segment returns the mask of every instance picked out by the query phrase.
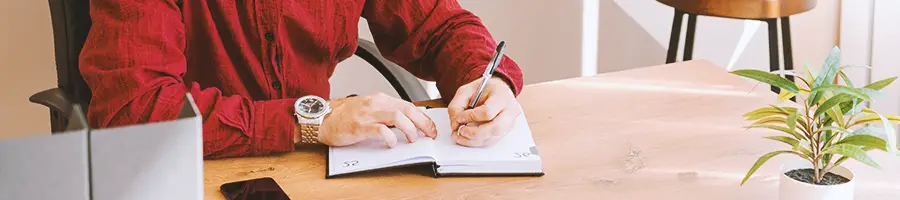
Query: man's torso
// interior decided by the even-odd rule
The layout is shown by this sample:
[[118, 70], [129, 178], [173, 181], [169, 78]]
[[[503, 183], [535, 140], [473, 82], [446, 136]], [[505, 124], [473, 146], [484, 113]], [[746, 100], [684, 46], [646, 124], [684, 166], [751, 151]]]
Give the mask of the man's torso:
[[358, 24], [365, 0], [184, 0], [182, 7], [182, 15], [185, 27], [187, 67], [187, 73], [184, 77], [186, 82], [197, 82], [203, 87], [217, 87], [226, 95], [240, 94], [253, 100], [276, 99], [309, 95], [328, 97], [330, 86], [328, 80], [338, 62], [352, 56], [357, 46]]

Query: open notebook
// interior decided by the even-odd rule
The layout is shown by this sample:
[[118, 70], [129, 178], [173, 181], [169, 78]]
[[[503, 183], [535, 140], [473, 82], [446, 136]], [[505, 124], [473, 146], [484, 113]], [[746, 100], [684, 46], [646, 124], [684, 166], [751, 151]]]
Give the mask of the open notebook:
[[434, 140], [426, 137], [421, 132], [415, 143], [408, 143], [403, 133], [396, 129], [392, 129], [400, 140], [393, 148], [387, 148], [384, 141], [372, 139], [350, 146], [329, 148], [327, 177], [331, 177], [373, 170], [423, 164], [432, 165], [435, 171], [435, 177], [442, 176], [538, 176], [543, 175], [541, 159], [539, 155], [526, 120], [524, 114], [519, 116], [514, 127], [505, 137], [495, 144], [487, 147], [467, 147], [458, 145], [452, 140], [448, 113], [446, 108], [424, 109], [427, 115], [434, 121], [438, 131], [438, 137]]

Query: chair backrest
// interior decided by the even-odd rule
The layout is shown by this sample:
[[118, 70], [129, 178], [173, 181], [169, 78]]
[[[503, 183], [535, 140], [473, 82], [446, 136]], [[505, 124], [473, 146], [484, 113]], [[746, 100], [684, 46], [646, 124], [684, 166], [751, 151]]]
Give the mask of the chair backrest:
[[90, 90], [83, 79], [78, 68], [79, 55], [92, 24], [89, 13], [89, 0], [49, 0], [49, 4], [51, 16], [54, 40], [58, 86], [65, 94], [68, 101], [75, 103], [86, 109], [92, 95]]

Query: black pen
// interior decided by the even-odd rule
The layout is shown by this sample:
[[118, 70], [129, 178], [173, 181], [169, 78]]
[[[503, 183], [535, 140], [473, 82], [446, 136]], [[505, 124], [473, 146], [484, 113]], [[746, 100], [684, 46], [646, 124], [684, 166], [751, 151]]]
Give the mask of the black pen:
[[488, 81], [493, 75], [500, 62], [503, 58], [503, 54], [506, 45], [505, 41], [501, 41], [498, 45], [495, 52], [493, 58], [486, 68], [484, 73], [482, 76], [482, 83], [477, 92], [470, 105], [467, 109], [474, 109], [479, 99], [485, 88]]

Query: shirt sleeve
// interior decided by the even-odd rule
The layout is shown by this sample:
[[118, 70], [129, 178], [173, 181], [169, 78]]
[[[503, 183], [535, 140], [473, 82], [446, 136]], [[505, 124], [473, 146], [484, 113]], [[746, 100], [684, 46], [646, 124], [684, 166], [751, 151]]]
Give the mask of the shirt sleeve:
[[192, 93], [203, 118], [203, 149], [205, 158], [214, 158], [268, 154], [274, 152], [292, 151], [293, 147], [293, 118], [290, 108], [295, 99], [256, 101], [237, 95], [226, 96], [217, 88], [201, 89], [198, 83], [185, 83], [182, 77], [186, 74], [185, 41], [185, 28], [181, 18], [181, 12], [175, 0], [147, 0], [143, 1], [121, 0], [92, 0], [90, 9], [93, 25], [82, 51], [80, 59], [80, 71], [93, 93], [87, 116], [92, 127], [100, 128], [156, 122], [176, 119], [186, 93]]
[[[362, 15], [367, 21], [379, 50], [385, 58], [403, 67], [417, 77], [436, 82], [442, 97], [452, 97], [460, 86], [478, 79], [492, 58], [497, 44], [477, 16], [461, 7], [455, 0], [369, 0], [365, 5]], [[495, 75], [500, 77], [508, 83], [514, 93], [518, 95], [523, 85], [521, 69], [509, 57], [505, 57], [498, 67]]]

